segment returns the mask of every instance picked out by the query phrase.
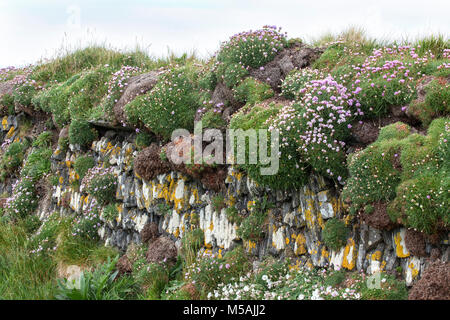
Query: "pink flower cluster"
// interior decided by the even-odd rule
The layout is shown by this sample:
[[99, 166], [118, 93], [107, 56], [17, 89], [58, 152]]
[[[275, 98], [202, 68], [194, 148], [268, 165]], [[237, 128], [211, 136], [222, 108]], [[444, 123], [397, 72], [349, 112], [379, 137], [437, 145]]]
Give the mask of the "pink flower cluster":
[[252, 30], [236, 34], [231, 37], [228, 42], [222, 43], [218, 54], [218, 60], [224, 62], [226, 61], [240, 64], [247, 68], [248, 67], [257, 68], [263, 65], [272, 59], [284, 46], [284, 42], [286, 37], [286, 33], [281, 33], [281, 28], [277, 28], [276, 26], [263, 26], [262, 29], [254, 31]]
[[[107, 84], [108, 88], [106, 99], [110, 99], [114, 98], [114, 102], [117, 102], [117, 98], [123, 93], [123, 91], [128, 84], [127, 81], [132, 76], [142, 72], [142, 69], [138, 67], [128, 66], [122, 66], [121, 69], [113, 73]], [[118, 97], [116, 97], [117, 95], [118, 93]]]
[[[82, 180], [80, 188], [80, 191], [84, 191], [88, 190], [91, 183], [94, 179], [98, 179], [114, 173], [114, 167], [106, 168], [101, 167], [103, 166], [95, 166], [97, 167], [90, 168]], [[106, 189], [110, 186], [106, 185], [102, 188]], [[95, 189], [95, 191], [100, 191], [97, 189]]]

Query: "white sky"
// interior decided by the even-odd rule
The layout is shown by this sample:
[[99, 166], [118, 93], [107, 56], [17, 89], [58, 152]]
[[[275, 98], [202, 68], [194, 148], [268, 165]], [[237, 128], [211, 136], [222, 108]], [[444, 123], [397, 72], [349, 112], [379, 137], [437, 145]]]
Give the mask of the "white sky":
[[12, 65], [18, 66], [35, 62], [44, 57], [52, 57], [58, 49], [84, 46], [93, 42], [105, 43], [116, 48], [134, 48], [136, 44], [148, 49], [149, 53], [155, 56], [167, 55], [168, 48], [175, 53], [195, 51], [203, 57], [215, 52], [221, 43], [237, 32], [260, 28], [265, 24], [281, 26], [287, 32], [289, 37], [311, 38], [319, 36], [327, 31], [338, 32], [351, 25], [362, 26], [370, 36], [385, 39], [412, 39], [416, 37], [439, 32], [449, 37], [450, 33], [450, 0], [378, 0], [374, 1], [350, 0], [302, 0], [298, 1], [276, 0], [122, 0], [42, 0], [38, 1], [26, 0], [0, 0], [0, 67]]

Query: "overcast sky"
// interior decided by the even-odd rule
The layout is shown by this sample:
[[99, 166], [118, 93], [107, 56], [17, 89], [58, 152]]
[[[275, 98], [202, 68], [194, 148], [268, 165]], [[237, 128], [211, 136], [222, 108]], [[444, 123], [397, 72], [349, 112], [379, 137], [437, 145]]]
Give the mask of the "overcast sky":
[[350, 0], [307, 0], [303, 1], [271, 0], [122, 0], [0, 0], [0, 67], [13, 65], [17, 66], [36, 62], [40, 58], [53, 56], [58, 49], [85, 46], [89, 43], [104, 43], [116, 48], [134, 48], [137, 43], [155, 57], [167, 55], [168, 49], [176, 53], [195, 50], [200, 56], [206, 56], [215, 52], [221, 43], [237, 32], [260, 28], [265, 24], [281, 26], [287, 32], [289, 37], [312, 38], [329, 31], [334, 32], [341, 31], [350, 25], [362, 26], [370, 36], [386, 39], [394, 39], [411, 38], [437, 32], [450, 36], [450, 0], [378, 0], [374, 1]]

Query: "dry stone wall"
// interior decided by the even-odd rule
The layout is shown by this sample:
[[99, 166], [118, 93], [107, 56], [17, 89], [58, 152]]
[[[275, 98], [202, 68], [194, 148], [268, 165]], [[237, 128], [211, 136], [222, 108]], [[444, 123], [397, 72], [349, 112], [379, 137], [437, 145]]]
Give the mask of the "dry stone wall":
[[[405, 244], [406, 229], [399, 228], [388, 231], [377, 230], [361, 222], [355, 217], [347, 214], [346, 207], [337, 190], [320, 176], [311, 176], [307, 185], [298, 190], [279, 191], [259, 186], [243, 173], [229, 166], [223, 193], [223, 208], [216, 210], [213, 199], [220, 194], [206, 189], [202, 184], [178, 172], [163, 174], [151, 181], [145, 181], [134, 173], [133, 160], [137, 154], [133, 133], [108, 131], [87, 150], [82, 151], [72, 144], [65, 153], [58, 148], [52, 154], [52, 173], [58, 177], [58, 184], [54, 186], [48, 204], [39, 206], [39, 218], [44, 219], [55, 211], [65, 214], [82, 214], [89, 206], [93, 198], [71, 186], [78, 177], [73, 167], [75, 159], [81, 155], [92, 155], [98, 165], [111, 166], [117, 179], [116, 197], [119, 214], [115, 220], [109, 221], [101, 217], [102, 223], [99, 234], [105, 243], [125, 250], [130, 243], [141, 243], [140, 233], [147, 223], [157, 223], [160, 232], [170, 237], [179, 248], [184, 233], [198, 225], [205, 233], [205, 248], [221, 254], [242, 242], [247, 251], [259, 259], [271, 254], [280, 258], [290, 257], [297, 265], [322, 266], [330, 265], [336, 268], [364, 271], [370, 274], [383, 270], [390, 271], [401, 269], [409, 286], [418, 278], [430, 260], [426, 258], [411, 255]], [[234, 206], [245, 218], [255, 203], [264, 201], [272, 204], [264, 226], [264, 238], [259, 241], [244, 241], [238, 237], [236, 224], [229, 221], [226, 208]], [[342, 218], [351, 230], [345, 246], [336, 252], [323, 245], [322, 230], [327, 220], [334, 217]], [[16, 117], [5, 117], [2, 121], [0, 137], [2, 141], [16, 138], [18, 122]], [[0, 184], [0, 190], [5, 194], [12, 192], [10, 184]], [[445, 248], [444, 259], [448, 260], [448, 239], [439, 245]], [[429, 255], [434, 246], [427, 243], [425, 250]]]

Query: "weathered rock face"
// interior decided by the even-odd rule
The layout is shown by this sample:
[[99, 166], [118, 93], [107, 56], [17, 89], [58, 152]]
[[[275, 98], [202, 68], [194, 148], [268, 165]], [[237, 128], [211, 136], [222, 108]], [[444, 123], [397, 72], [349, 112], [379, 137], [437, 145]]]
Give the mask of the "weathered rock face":
[[322, 52], [321, 48], [310, 48], [300, 44], [284, 50], [274, 58], [274, 60], [265, 65], [263, 68], [254, 69], [250, 70], [249, 75], [261, 81], [266, 82], [276, 91], [280, 91], [280, 86], [282, 81], [290, 71], [296, 68], [300, 69], [308, 66], [319, 57]]
[[[118, 247], [124, 251], [133, 243], [149, 242], [148, 258], [153, 262], [176, 258], [177, 248], [183, 235], [194, 227], [202, 229], [205, 236], [205, 246], [215, 252], [225, 252], [241, 242], [250, 254], [260, 258], [269, 254], [280, 258], [290, 257], [300, 265], [326, 266], [375, 273], [382, 270], [395, 271], [400, 266], [408, 284], [415, 282], [430, 262], [429, 258], [432, 254], [434, 259], [448, 261], [448, 241], [432, 243], [425, 237], [425, 247], [421, 238], [419, 243], [414, 234], [404, 228], [393, 225], [383, 229], [374, 221], [367, 222], [349, 215], [338, 191], [321, 177], [311, 176], [309, 182], [302, 189], [282, 191], [260, 186], [244, 174], [229, 166], [221, 190], [217, 192], [208, 188], [199, 180], [175, 171], [157, 175], [154, 179], [147, 181], [135, 175], [132, 164], [138, 153], [130, 137], [124, 139], [123, 135], [108, 134], [92, 144], [90, 153], [98, 164], [109, 163], [117, 177], [117, 188], [116, 197], [119, 213], [115, 221], [107, 221], [100, 217], [103, 223], [98, 233], [106, 244]], [[40, 207], [38, 214], [42, 220], [55, 211], [80, 214], [91, 205], [92, 197], [72, 188], [71, 184], [76, 177], [72, 162], [82, 154], [73, 147], [66, 152], [56, 149], [52, 157], [52, 173], [58, 177], [59, 183], [54, 187], [49, 204]], [[272, 204], [264, 228], [264, 237], [259, 241], [244, 241], [238, 237], [237, 225], [229, 221], [226, 208], [234, 206], [243, 217], [248, 216], [255, 202], [261, 203], [263, 199]], [[334, 217], [342, 218], [351, 230], [345, 246], [337, 251], [330, 250], [323, 244], [322, 231], [327, 220]], [[20, 122], [14, 117], [3, 117], [1, 125], [0, 136], [3, 140], [15, 137]], [[223, 207], [216, 210], [212, 200], [220, 194], [223, 198]], [[0, 184], [0, 191], [11, 194], [11, 184]], [[127, 261], [123, 261], [123, 271], [130, 269]]]
[[126, 104], [133, 100], [136, 96], [144, 94], [148, 91], [152, 89], [157, 82], [160, 72], [156, 71], [152, 71], [147, 73], [141, 74], [130, 78], [127, 82], [128, 84], [122, 96], [117, 102], [114, 107], [114, 113], [117, 121], [122, 123], [126, 123], [126, 117], [123, 109]]

